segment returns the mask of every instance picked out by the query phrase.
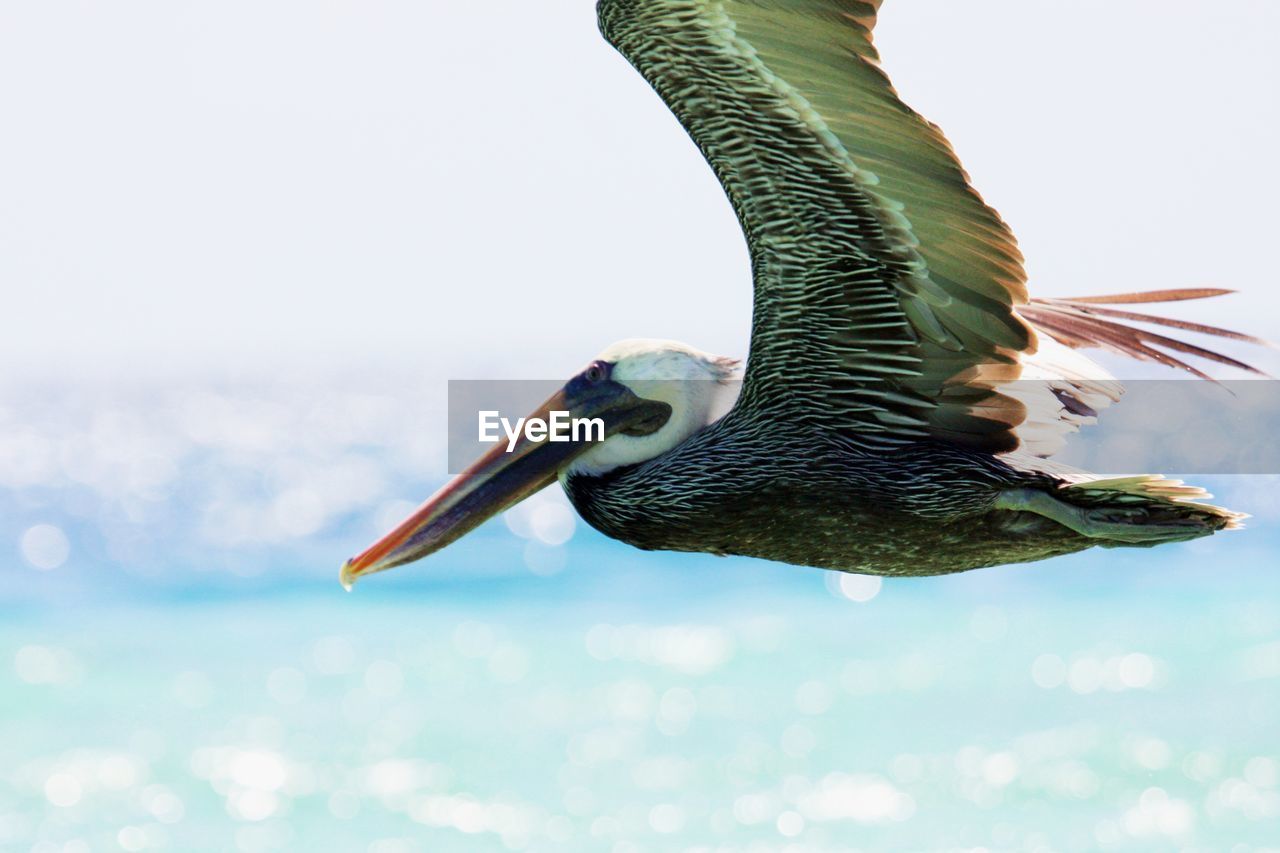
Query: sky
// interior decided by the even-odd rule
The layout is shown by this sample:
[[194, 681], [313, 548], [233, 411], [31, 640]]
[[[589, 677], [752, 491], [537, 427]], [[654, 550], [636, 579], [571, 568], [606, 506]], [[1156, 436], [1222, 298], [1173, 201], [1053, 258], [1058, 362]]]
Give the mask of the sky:
[[[747, 254], [729, 206], [692, 144], [647, 85], [598, 35], [589, 0], [475, 3], [333, 2], [95, 4], [54, 1], [6, 6], [0, 36], [0, 271], [7, 307], [0, 319], [0, 360], [18, 375], [177, 375], [224, 370], [325, 372], [390, 364], [431, 377], [539, 378], [566, 375], [614, 339], [637, 336], [677, 338], [725, 355], [745, 352], [750, 302]], [[1034, 294], [1057, 295], [1194, 285], [1238, 287], [1242, 295], [1193, 308], [1196, 318], [1275, 337], [1274, 199], [1280, 196], [1280, 59], [1274, 49], [1280, 5], [1262, 0], [1203, 3], [1081, 2], [1052, 15], [1035, 2], [889, 1], [876, 34], [887, 69], [908, 102], [946, 129], [980, 191], [1013, 225], [1027, 256]]]

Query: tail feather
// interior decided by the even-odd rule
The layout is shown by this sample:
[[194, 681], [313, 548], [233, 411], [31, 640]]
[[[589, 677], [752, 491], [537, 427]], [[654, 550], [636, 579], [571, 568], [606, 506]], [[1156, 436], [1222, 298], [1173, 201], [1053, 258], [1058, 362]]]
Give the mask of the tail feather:
[[[1246, 515], [1207, 503], [1212, 496], [1202, 489], [1157, 474], [1095, 479], [1079, 473], [1065, 473], [1054, 498], [1062, 504], [1046, 503], [1046, 495], [1021, 496], [1027, 507], [1090, 537], [1106, 547], [1157, 545], [1163, 542], [1183, 541], [1242, 527]], [[1130, 324], [1138, 323], [1272, 347], [1262, 339], [1209, 325], [1110, 307], [1204, 299], [1232, 292], [1223, 289], [1199, 288], [1064, 299], [1034, 299], [1017, 311], [1048, 339], [1073, 349], [1098, 347], [1143, 361], [1160, 363], [1208, 379], [1212, 378], [1186, 359], [1197, 358], [1260, 375], [1266, 374], [1250, 365], [1216, 351]], [[1066, 392], [1082, 401], [1083, 389], [1068, 387]], [[1103, 405], [1117, 395], [1092, 395]]]
[[1098, 306], [1120, 304], [1143, 304], [1181, 301], [1214, 297], [1232, 292], [1224, 289], [1198, 288], [1063, 299], [1035, 299], [1018, 309], [1020, 314], [1038, 329], [1066, 346], [1074, 348], [1098, 347], [1143, 361], [1152, 361], [1189, 372], [1201, 378], [1211, 377], [1179, 356], [1187, 355], [1261, 375], [1267, 375], [1251, 365], [1214, 351], [1171, 337], [1130, 325], [1124, 321], [1156, 325], [1238, 341], [1267, 346], [1273, 345], [1260, 338], [1212, 326], [1142, 313]]
[[1088, 480], [1067, 484], [1062, 487], [1063, 498], [1075, 505], [1086, 507], [1135, 525], [1158, 527], [1164, 525], [1196, 525], [1206, 534], [1220, 530], [1240, 529], [1248, 515], [1202, 502], [1213, 498], [1204, 489], [1158, 475], [1133, 476]]

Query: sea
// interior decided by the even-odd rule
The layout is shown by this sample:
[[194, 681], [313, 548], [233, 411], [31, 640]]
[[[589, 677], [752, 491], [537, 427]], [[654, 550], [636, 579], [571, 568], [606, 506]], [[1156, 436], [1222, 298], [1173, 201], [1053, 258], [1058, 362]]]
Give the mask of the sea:
[[101, 851], [708, 851], [1280, 851], [1280, 484], [1275, 476], [1199, 476], [1221, 503], [1252, 514], [1246, 530], [1152, 550], [1096, 550], [1052, 561], [924, 579], [871, 579], [738, 558], [638, 552], [586, 528], [554, 486], [430, 559], [341, 588], [337, 569], [444, 481], [440, 393], [408, 377], [375, 380], [7, 381], [0, 396], [0, 850], [58, 853]]

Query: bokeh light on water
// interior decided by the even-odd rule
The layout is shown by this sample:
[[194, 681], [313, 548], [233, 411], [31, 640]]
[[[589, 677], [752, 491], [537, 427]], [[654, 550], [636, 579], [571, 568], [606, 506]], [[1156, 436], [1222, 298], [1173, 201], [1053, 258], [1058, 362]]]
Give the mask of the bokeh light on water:
[[409, 512], [443, 477], [437, 401], [403, 375], [350, 383], [109, 389], [9, 388], [0, 407], [0, 537], [6, 582], [0, 594], [0, 850], [283, 850], [436, 851], [440, 850], [789, 851], [876, 849], [1058, 850], [1275, 849], [1280, 808], [1280, 581], [1274, 569], [1275, 478], [1220, 479], [1219, 501], [1254, 513], [1249, 532], [1175, 548], [1090, 553], [1045, 564], [918, 581], [881, 581], [715, 557], [642, 553], [606, 540], [577, 520], [558, 491], [543, 493], [432, 560], [367, 580], [350, 596], [336, 586], [336, 565]]
[[[813, 849], [960, 846], [993, 849], [1163, 849], [1231, 838], [1264, 850], [1280, 817], [1280, 768], [1274, 740], [1275, 688], [1194, 663], [1203, 645], [1188, 632], [1110, 625], [1111, 648], [1074, 623], [1082, 607], [1019, 606], [1010, 612], [1007, 639], [994, 644], [966, 630], [986, 605], [953, 606], [930, 595], [874, 610], [790, 592], [764, 603], [744, 599], [676, 608], [674, 622], [645, 622], [627, 605], [555, 601], [550, 595], [493, 604], [302, 596], [281, 616], [281, 600], [116, 608], [91, 615], [22, 618], [0, 631], [6, 649], [19, 644], [1, 681], [7, 700], [1, 831], [7, 848], [168, 849], [669, 849], [669, 844], [708, 849]], [[1201, 633], [1230, 613], [1207, 614], [1171, 598], [1163, 604]], [[1224, 644], [1249, 648], [1250, 638], [1231, 630]], [[1213, 722], [1234, 709], [1233, 726]]]

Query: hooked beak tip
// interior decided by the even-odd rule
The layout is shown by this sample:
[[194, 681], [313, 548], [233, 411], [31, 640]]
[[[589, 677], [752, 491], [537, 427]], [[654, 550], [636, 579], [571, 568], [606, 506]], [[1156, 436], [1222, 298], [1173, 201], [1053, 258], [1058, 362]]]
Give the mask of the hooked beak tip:
[[354, 569], [353, 560], [348, 559], [342, 566], [339, 579], [342, 586], [348, 592], [352, 591], [356, 580], [358, 579], [358, 572]]

